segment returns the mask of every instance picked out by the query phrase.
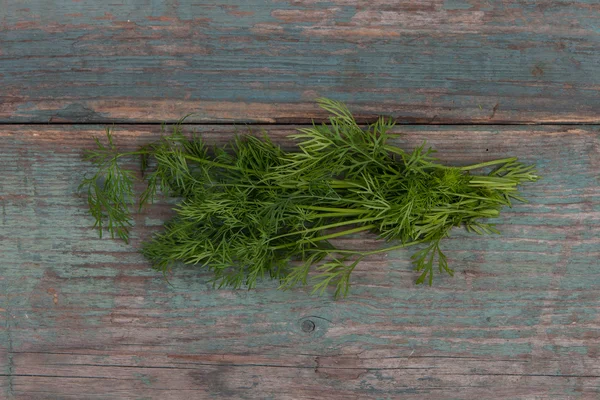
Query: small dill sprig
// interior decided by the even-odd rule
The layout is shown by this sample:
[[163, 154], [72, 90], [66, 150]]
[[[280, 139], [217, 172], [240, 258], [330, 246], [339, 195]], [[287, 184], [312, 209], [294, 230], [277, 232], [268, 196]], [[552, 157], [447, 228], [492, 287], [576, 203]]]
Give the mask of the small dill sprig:
[[95, 138], [97, 148], [86, 153], [84, 158], [96, 165], [98, 169], [92, 177], [84, 177], [78, 190], [86, 189], [89, 210], [95, 221], [94, 227], [98, 229], [100, 238], [105, 227], [113, 238], [118, 237], [128, 242], [132, 218], [129, 209], [135, 199], [133, 184], [135, 177], [132, 171], [121, 168], [117, 160], [121, 157], [114, 144], [110, 129], [106, 128], [107, 146]]
[[[114, 144], [111, 131], [107, 129], [107, 145], [97, 140], [97, 148], [87, 152], [85, 157], [99, 168], [94, 176], [83, 180], [80, 189], [87, 190], [89, 208], [100, 234], [104, 228], [112, 235], [128, 241], [131, 222], [130, 208], [134, 205], [133, 183], [136, 175], [118, 164], [123, 157], [139, 157], [146, 187], [139, 197], [139, 208], [150, 202], [158, 192], [182, 199], [175, 208], [176, 216], [140, 249], [156, 269], [165, 272], [178, 263], [198, 265], [213, 271], [215, 286], [252, 287], [262, 278], [278, 279], [282, 289], [311, 284], [314, 292], [321, 293], [333, 285], [335, 297], [346, 296], [350, 287], [352, 270], [369, 255], [414, 245], [422, 246], [413, 256], [418, 282], [432, 284], [435, 274], [442, 273], [454, 274], [440, 245], [453, 228], [462, 226], [476, 234], [499, 234], [498, 230], [487, 220], [498, 216], [504, 206], [511, 206], [513, 201], [526, 201], [518, 194], [518, 185], [539, 179], [534, 168], [510, 158], [461, 167], [441, 165], [425, 142], [410, 153], [390, 144], [389, 140], [398, 136], [389, 132], [395, 123], [382, 117], [366, 128], [360, 127], [344, 104], [328, 99], [318, 99], [319, 106], [331, 113], [328, 123], [301, 129], [292, 137], [298, 144], [297, 151], [284, 151], [267, 137], [239, 136], [227, 148], [210, 148], [197, 136], [185, 137], [178, 122], [170, 134], [133, 152], [119, 152]], [[371, 232], [388, 245], [373, 251], [337, 248], [332, 240], [362, 232]], [[486, 167], [494, 168], [489, 174], [475, 175], [472, 171]]]

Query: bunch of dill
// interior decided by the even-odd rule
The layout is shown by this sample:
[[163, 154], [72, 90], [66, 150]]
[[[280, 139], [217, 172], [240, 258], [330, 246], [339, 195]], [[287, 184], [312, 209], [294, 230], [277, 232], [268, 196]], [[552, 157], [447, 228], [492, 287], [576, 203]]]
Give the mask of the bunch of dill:
[[[327, 99], [318, 99], [319, 105], [330, 113], [329, 123], [301, 129], [291, 137], [297, 141], [298, 151], [287, 152], [271, 142], [268, 137], [237, 136], [229, 147], [208, 148], [198, 136], [188, 138], [182, 134], [181, 124], [175, 125], [173, 133], [134, 152], [119, 152], [108, 128], [106, 145], [96, 139], [97, 148], [86, 152], [85, 158], [98, 166], [97, 174], [83, 180], [80, 189], [86, 190], [90, 210], [100, 234], [104, 230], [127, 241], [132, 221], [130, 209], [135, 203], [134, 172], [123, 168], [119, 163], [123, 157], [140, 156], [147, 189], [139, 197], [139, 208], [153, 199], [157, 192], [182, 199], [175, 208], [176, 216], [164, 224], [164, 230], [143, 245], [142, 252], [158, 270], [166, 272], [177, 262], [202, 266], [212, 271], [217, 286], [254, 287], [259, 278], [266, 276], [279, 280], [282, 289], [312, 283], [314, 292], [322, 292], [329, 286], [335, 286], [335, 296], [347, 295], [351, 273], [360, 261], [370, 255], [416, 244], [423, 244], [413, 257], [418, 276], [417, 283], [432, 282], [435, 271], [453, 274], [439, 245], [453, 227], [463, 226], [479, 234], [499, 233], [486, 219], [498, 216], [502, 206], [511, 206], [511, 200], [526, 201], [518, 195], [517, 185], [538, 179], [533, 166], [526, 166], [511, 158], [462, 167], [442, 166], [423, 145], [409, 153], [388, 143], [394, 123], [382, 117], [365, 129], [359, 126], [344, 104]], [[372, 251], [336, 248], [330, 240], [364, 231], [372, 232], [391, 245]], [[485, 167], [495, 167], [488, 175], [473, 175], [470, 171]]]

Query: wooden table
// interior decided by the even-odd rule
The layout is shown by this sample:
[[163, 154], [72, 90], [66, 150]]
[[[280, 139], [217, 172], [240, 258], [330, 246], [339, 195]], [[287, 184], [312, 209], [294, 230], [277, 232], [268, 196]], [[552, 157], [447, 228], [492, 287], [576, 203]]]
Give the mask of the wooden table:
[[[600, 399], [600, 4], [595, 0], [342, 0], [122, 1], [61, 0], [57, 1], [3, 1], [0, 7], [0, 293], [1, 398], [18, 399]], [[117, 143], [132, 148], [159, 136], [161, 121], [172, 122], [192, 111], [186, 130], [196, 130], [215, 143], [231, 138], [235, 125], [253, 124], [282, 141], [299, 125], [326, 117], [313, 102], [319, 95], [346, 101], [362, 122], [382, 113], [398, 118], [399, 143], [410, 149], [426, 138], [445, 162], [460, 165], [514, 155], [537, 165], [544, 179], [523, 189], [530, 202], [506, 211], [499, 221], [501, 237], [476, 237], [457, 230], [444, 245], [457, 276], [438, 278], [433, 287], [417, 287], [407, 251], [373, 257], [355, 272], [351, 294], [346, 300], [309, 296], [306, 289], [278, 292], [274, 283], [264, 282], [255, 290], [213, 290], [206, 274], [193, 268], [178, 268], [167, 283], [135, 250], [169, 215], [167, 202], [136, 217], [132, 244], [98, 238], [77, 187], [84, 173], [92, 170], [79, 156], [107, 126], [114, 124]]]

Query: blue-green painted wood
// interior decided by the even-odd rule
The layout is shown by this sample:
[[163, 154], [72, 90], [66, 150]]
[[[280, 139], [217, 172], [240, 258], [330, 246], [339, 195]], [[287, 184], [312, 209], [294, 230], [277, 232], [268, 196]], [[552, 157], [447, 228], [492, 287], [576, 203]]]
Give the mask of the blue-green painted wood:
[[109, 3], [87, 0], [31, 1], [3, 1], [0, 14], [0, 122], [151, 122], [174, 121], [190, 111], [196, 113], [189, 121], [219, 121], [306, 122], [309, 116], [321, 116], [314, 104], [315, 97], [326, 96], [349, 102], [363, 118], [386, 112], [404, 122], [434, 123], [453, 122], [598, 122], [600, 75], [600, 9], [596, 0], [538, 1], [495, 0], [368, 0], [269, 0], [200, 2], [192, 0], [145, 1], [129, 0]]
[[[427, 139], [444, 161], [459, 165], [514, 155], [538, 165], [544, 179], [523, 189], [530, 202], [506, 211], [499, 222], [501, 237], [479, 237], [456, 231], [444, 246], [457, 276], [438, 279], [433, 287], [415, 287], [407, 250], [375, 257], [355, 271], [351, 296], [336, 302], [330, 297], [310, 297], [304, 289], [279, 293], [274, 283], [264, 282], [255, 291], [211, 289], [207, 275], [192, 268], [177, 269], [168, 284], [134, 250], [168, 215], [168, 205], [160, 202], [150, 213], [137, 216], [132, 245], [96, 237], [84, 200], [75, 193], [80, 178], [90, 167], [79, 159], [83, 149], [92, 146], [92, 135], [102, 135], [102, 126], [13, 126], [0, 128], [0, 282], [3, 322], [0, 328], [0, 387], [5, 397], [21, 399], [92, 398], [155, 399], [484, 399], [590, 399], [600, 397], [600, 126], [400, 127], [406, 134], [399, 143], [410, 148]], [[117, 126], [115, 140], [128, 148], [156, 139], [159, 126]], [[228, 126], [195, 126], [211, 142], [223, 141], [233, 134]], [[276, 126], [267, 130], [281, 144], [294, 127]], [[345, 242], [349, 246], [372, 246], [362, 235]], [[314, 332], [301, 330], [305, 320], [314, 322]]]

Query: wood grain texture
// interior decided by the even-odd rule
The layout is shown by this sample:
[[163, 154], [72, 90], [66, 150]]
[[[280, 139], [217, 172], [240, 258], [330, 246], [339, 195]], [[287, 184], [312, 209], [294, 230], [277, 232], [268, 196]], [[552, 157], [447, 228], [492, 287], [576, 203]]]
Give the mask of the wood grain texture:
[[[167, 201], [160, 202], [152, 211], [137, 216], [132, 245], [96, 237], [84, 200], [76, 195], [77, 182], [90, 167], [79, 159], [83, 148], [92, 147], [92, 137], [102, 135], [102, 126], [12, 126], [0, 128], [0, 216], [2, 323], [0, 330], [0, 390], [8, 399], [433, 399], [597, 399], [600, 395], [600, 135], [598, 126], [474, 127], [400, 127], [405, 136], [398, 143], [411, 149], [426, 138], [444, 161], [458, 165], [515, 155], [538, 166], [544, 180], [526, 186], [523, 193], [532, 203], [516, 206], [499, 218], [500, 237], [477, 237], [457, 230], [443, 246], [457, 276], [438, 278], [433, 287], [415, 287], [407, 250], [371, 258], [355, 271], [351, 296], [339, 302], [328, 297], [310, 297], [304, 289], [280, 293], [273, 282], [263, 282], [255, 291], [211, 289], [206, 274], [193, 268], [178, 268], [167, 284], [134, 249], [169, 216]], [[116, 142], [131, 148], [157, 137], [160, 127], [136, 125], [116, 127]], [[211, 142], [223, 141], [233, 134], [228, 126], [193, 126]], [[282, 144], [293, 126], [270, 126], [267, 131]], [[350, 246], [373, 246], [368, 237], [358, 236], [344, 243]], [[316, 328], [306, 333], [302, 328], [304, 321], [311, 320]]]
[[600, 58], [599, 45], [600, 5], [597, 0], [369, 0], [250, 0], [200, 2], [192, 0], [171, 0], [156, 2], [129, 0], [109, 3], [88, 0], [27, 2], [3, 1], [0, 13], [0, 122], [152, 122], [173, 121], [191, 112], [190, 122], [307, 122], [309, 117], [323, 117], [314, 104], [315, 97], [325, 96], [348, 102], [363, 119], [384, 112], [404, 122], [421, 123], [473, 122], [487, 124], [502, 123], [573, 122], [600, 123]]

